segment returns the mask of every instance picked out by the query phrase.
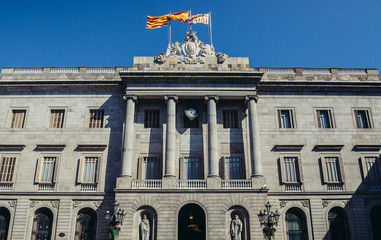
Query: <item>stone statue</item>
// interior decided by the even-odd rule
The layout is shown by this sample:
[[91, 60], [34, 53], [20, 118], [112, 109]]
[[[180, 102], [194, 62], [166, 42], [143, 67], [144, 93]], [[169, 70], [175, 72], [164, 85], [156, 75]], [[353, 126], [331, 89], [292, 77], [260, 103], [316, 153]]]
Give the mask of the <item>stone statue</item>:
[[235, 215], [235, 219], [232, 220], [231, 224], [231, 228], [230, 232], [232, 237], [232, 240], [242, 240], [241, 235], [243, 227], [243, 224], [241, 220], [240, 220], [238, 215]]
[[161, 52], [162, 53], [160, 53], [155, 57], [154, 58], [154, 62], [157, 63], [161, 64], [165, 63], [166, 59], [166, 58], [165, 54]]
[[219, 53], [216, 54], [217, 59], [217, 63], [220, 64], [222, 64], [228, 57], [228, 55], [219, 52]]
[[149, 220], [148, 220], [146, 215], [144, 213], [143, 218], [140, 223], [139, 226], [141, 236], [141, 240], [149, 240], [150, 230], [150, 225]]
[[174, 43], [170, 42], [167, 49], [166, 56], [175, 56], [180, 55], [181, 57], [181, 50], [180, 43], [178, 42]]
[[202, 44], [200, 44], [201, 50], [201, 57], [204, 57], [215, 56], [215, 51], [213, 45], [207, 44], [200, 43]]

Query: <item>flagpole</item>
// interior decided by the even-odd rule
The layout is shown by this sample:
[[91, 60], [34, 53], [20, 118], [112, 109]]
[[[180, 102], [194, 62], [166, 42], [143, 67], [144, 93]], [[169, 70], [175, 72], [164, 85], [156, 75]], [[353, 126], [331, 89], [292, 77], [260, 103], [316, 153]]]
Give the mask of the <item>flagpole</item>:
[[[169, 21], [169, 45], [171, 42], [171, 21]], [[171, 12], [168, 14], [171, 15]]]
[[[190, 33], [192, 30], [191, 26], [192, 22], [191, 21], [189, 22], [190, 26]], [[189, 10], [189, 15], [192, 16], [191, 13], [191, 7]], [[189, 18], [189, 17], [188, 16], [188, 18]]]
[[210, 20], [209, 18], [210, 22], [209, 20], [210, 35], [210, 40], [211, 46], [213, 46], [212, 37], [212, 23], [211, 12], [209, 12], [209, 16]]

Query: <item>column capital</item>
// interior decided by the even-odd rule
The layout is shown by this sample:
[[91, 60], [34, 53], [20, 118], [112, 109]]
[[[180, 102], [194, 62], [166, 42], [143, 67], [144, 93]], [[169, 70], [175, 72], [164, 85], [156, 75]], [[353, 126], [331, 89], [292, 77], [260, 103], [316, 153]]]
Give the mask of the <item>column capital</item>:
[[166, 102], [171, 99], [174, 99], [177, 103], [178, 99], [178, 96], [176, 95], [168, 95], [164, 96], [165, 103]]
[[251, 100], [254, 100], [257, 104], [258, 99], [259, 99], [258, 95], [249, 95], [245, 97], [245, 101], [246, 103]]
[[123, 99], [126, 100], [131, 99], [135, 101], [137, 101], [137, 96], [135, 95], [127, 95], [127, 94], [123, 96]]
[[213, 96], [205, 96], [205, 100], [206, 102], [210, 100], [215, 100], [217, 102], [219, 99], [219, 97], [215, 95], [211, 95]]

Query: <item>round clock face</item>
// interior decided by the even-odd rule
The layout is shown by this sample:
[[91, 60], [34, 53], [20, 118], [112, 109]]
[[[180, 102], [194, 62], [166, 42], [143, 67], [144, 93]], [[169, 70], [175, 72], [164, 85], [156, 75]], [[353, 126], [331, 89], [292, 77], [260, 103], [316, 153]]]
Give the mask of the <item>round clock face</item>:
[[198, 113], [196, 109], [194, 108], [189, 108], [185, 110], [185, 115], [191, 120], [192, 120], [198, 116]]

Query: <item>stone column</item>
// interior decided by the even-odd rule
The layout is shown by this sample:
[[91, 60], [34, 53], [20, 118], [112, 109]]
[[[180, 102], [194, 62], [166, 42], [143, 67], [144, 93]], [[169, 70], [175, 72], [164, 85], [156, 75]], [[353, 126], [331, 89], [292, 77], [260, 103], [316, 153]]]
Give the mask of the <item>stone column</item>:
[[262, 177], [262, 167], [260, 149], [259, 130], [256, 105], [258, 98], [257, 96], [248, 96], [245, 98], [248, 104], [249, 123], [250, 145], [251, 160], [252, 168], [252, 177]]
[[138, 98], [134, 95], [130, 96], [127, 95], [123, 97], [127, 102], [126, 105], [126, 116], [124, 132], [123, 158], [122, 163], [122, 168], [121, 177], [133, 178], [132, 177], [132, 166], [134, 146], [135, 139], [134, 138], [134, 125], [135, 107], [135, 103], [137, 99]]
[[167, 104], [167, 117], [166, 140], [166, 156], [165, 173], [165, 177], [168, 178], [175, 178], [176, 174], [176, 102], [179, 98], [176, 96], [165, 96], [164, 99], [166, 100]]
[[208, 96], [204, 98], [207, 102], [207, 110], [208, 132], [208, 154], [209, 162], [208, 160], [209, 167], [209, 171], [208, 178], [211, 177], [219, 177], [219, 166], [218, 147], [217, 124], [217, 117], [216, 104], [219, 98], [216, 96]]

